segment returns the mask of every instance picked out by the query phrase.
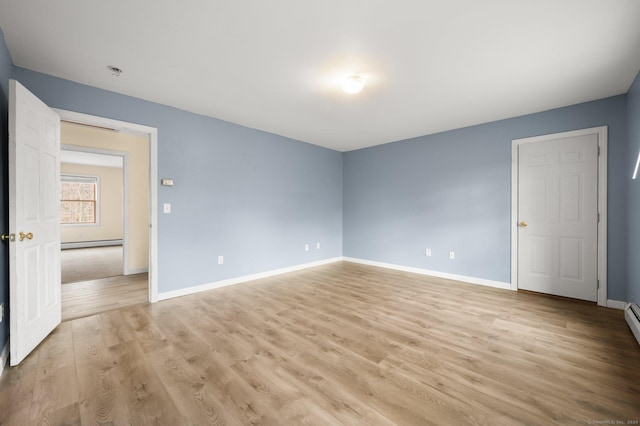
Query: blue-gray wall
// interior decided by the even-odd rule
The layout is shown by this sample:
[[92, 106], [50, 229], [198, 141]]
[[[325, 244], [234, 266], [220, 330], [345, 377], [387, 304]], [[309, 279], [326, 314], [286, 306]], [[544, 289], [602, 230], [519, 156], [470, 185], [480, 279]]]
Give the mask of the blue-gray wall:
[[636, 162], [640, 153], [640, 73], [639, 73], [627, 95], [628, 106], [628, 130], [629, 152], [628, 159], [623, 171], [629, 183], [628, 186], [628, 263], [627, 302], [640, 304], [640, 220], [640, 176], [633, 180], [631, 178]]
[[[106, 91], [16, 67], [11, 75], [50, 106], [154, 127], [158, 128], [158, 177], [174, 179], [174, 187], [159, 187], [159, 204], [172, 203], [172, 214], [159, 213], [159, 292], [165, 292], [217, 281], [311, 262], [338, 256], [342, 254], [342, 153], [177, 109]], [[217, 265], [217, 255], [224, 255], [224, 265]], [[304, 252], [304, 244], [310, 244], [310, 251]], [[315, 248], [317, 242], [321, 242], [321, 250]]]
[[[2, 205], [0, 212], [0, 233], [8, 232], [8, 119], [9, 80], [13, 66], [11, 58], [8, 51], [2, 31], [0, 29], [0, 171], [0, 198]], [[9, 295], [8, 244], [4, 243], [0, 243], [0, 303], [4, 303], [5, 309], [3, 321], [0, 325], [0, 351], [3, 349], [9, 335]]]
[[[605, 125], [609, 128], [608, 225], [608, 298], [625, 301], [626, 287], [626, 205], [627, 168], [620, 165], [626, 164], [626, 95], [554, 110], [480, 125], [349, 152], [344, 155], [344, 241], [343, 252], [344, 256], [395, 264], [502, 282], [510, 282], [511, 145], [513, 139]], [[455, 251], [456, 260], [449, 260], [448, 251]], [[432, 257], [425, 257], [425, 248], [432, 249]]]
[[[609, 126], [609, 298], [640, 302], [640, 263], [635, 260], [640, 244], [640, 224], [634, 221], [640, 208], [640, 182], [629, 179], [632, 165], [640, 148], [640, 82], [638, 77], [629, 94], [565, 108], [441, 133], [342, 154], [290, 139], [14, 67], [0, 31], [0, 165], [1, 231], [8, 230], [7, 162], [8, 77], [16, 78], [50, 106], [159, 128], [158, 177], [175, 179], [174, 188], [159, 187], [159, 203], [172, 202], [172, 214], [159, 214], [159, 290], [163, 292], [343, 255], [505, 282], [510, 282], [510, 207], [511, 139], [604, 125]], [[8, 246], [0, 244], [0, 301], [8, 304]], [[8, 339], [8, 320], [0, 328], [0, 348]], [[457, 252], [454, 262], [446, 258], [449, 249]], [[225, 265], [216, 265], [216, 256], [225, 255]], [[431, 258], [423, 256], [426, 247], [433, 249]], [[304, 244], [310, 244], [310, 252], [303, 251]], [[315, 250], [315, 242], [321, 242], [321, 250]]]

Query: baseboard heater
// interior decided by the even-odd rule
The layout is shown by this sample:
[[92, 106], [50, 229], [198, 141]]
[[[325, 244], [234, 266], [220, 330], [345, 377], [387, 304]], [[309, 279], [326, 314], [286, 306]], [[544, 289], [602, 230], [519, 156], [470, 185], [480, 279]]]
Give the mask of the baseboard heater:
[[84, 248], [103, 247], [108, 246], [113, 246], [122, 245], [123, 241], [121, 238], [117, 240], [101, 240], [97, 241], [75, 242], [65, 242], [61, 243], [61, 249], [63, 250], [67, 249]]
[[628, 324], [631, 330], [640, 345], [640, 307], [636, 304], [629, 304], [625, 310], [625, 317]]

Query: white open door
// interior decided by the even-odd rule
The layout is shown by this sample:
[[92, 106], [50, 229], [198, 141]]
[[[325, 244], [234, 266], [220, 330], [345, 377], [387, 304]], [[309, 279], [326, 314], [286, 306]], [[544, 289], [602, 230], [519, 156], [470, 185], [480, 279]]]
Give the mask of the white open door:
[[17, 365], [61, 322], [60, 243], [59, 206], [60, 154], [60, 120], [57, 114], [15, 80], [10, 80], [9, 129], [9, 191], [10, 273], [10, 365]]

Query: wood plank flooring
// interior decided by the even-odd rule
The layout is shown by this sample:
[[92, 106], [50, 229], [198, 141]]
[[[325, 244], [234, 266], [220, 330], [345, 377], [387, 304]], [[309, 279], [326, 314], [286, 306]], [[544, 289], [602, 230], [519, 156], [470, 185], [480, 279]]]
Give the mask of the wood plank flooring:
[[429, 425], [475, 424], [498, 425], [600, 424], [635, 424], [640, 418], [640, 350], [620, 312], [573, 300], [488, 288], [343, 262], [161, 302], [122, 308], [62, 323], [18, 368], [8, 368], [0, 382], [0, 425], [52, 424], [219, 425], [265, 424], [272, 425]]
[[62, 321], [97, 314], [112, 309], [144, 303], [149, 300], [148, 279], [148, 273], [112, 277], [62, 285]]

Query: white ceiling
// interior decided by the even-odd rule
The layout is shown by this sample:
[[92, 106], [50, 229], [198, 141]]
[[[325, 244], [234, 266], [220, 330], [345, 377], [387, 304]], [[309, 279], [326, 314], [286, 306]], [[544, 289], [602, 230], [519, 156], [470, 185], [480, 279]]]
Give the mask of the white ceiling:
[[[344, 151], [535, 112], [625, 93], [640, 68], [640, 0], [324, 0], [316, 2], [296, 0], [134, 0], [0, 0], [0, 24], [14, 63], [25, 68], [263, 130], [337, 150]], [[365, 77], [368, 85], [358, 96], [340, 92], [340, 78], [357, 72]], [[109, 64], [122, 68], [125, 73], [116, 78], [106, 69]]]

